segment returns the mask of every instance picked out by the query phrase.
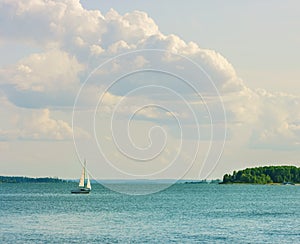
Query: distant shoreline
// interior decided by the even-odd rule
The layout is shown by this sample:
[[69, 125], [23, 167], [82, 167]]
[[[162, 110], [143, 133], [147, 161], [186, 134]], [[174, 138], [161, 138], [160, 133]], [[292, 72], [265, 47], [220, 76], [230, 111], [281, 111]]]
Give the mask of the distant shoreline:
[[[167, 184], [174, 184], [172, 183], [181, 184], [205, 184], [218, 183], [222, 181], [220, 179], [212, 180], [201, 180], [183, 179], [179, 180], [173, 179], [110, 179], [102, 180], [104, 179], [99, 179], [97, 180], [91, 180], [92, 183], [111, 184]], [[62, 179], [55, 177], [37, 177], [17, 176], [0, 176], [0, 184], [3, 183], [78, 183], [79, 179]]]
[[34, 178], [22, 176], [0, 176], [0, 183], [58, 183], [67, 182], [67, 181], [62, 179], [50, 177], [42, 177]]
[[[223, 176], [223, 180], [217, 179], [208, 180], [204, 179], [200, 180], [192, 179], [178, 179], [180, 180], [172, 179], [108, 179], [92, 180], [92, 183], [109, 184], [178, 184], [223, 184], [239, 184], [262, 185], [300, 185], [300, 168], [295, 166], [262, 166], [264, 167], [247, 168], [243, 170], [235, 171], [231, 174], [226, 174]], [[57, 177], [38, 177], [16, 176], [0, 176], [0, 184], [3, 183], [78, 183], [78, 179], [61, 179]]]

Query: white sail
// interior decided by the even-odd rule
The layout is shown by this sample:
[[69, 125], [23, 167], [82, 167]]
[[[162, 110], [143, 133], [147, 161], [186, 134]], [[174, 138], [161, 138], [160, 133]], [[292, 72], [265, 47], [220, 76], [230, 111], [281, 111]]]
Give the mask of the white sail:
[[91, 185], [88, 173], [87, 175], [87, 186], [85, 186], [89, 189], [91, 189]]
[[[71, 193], [78, 194], [88, 194], [91, 190], [91, 185], [90, 181], [89, 176], [86, 169], [86, 160], [84, 160], [84, 164], [82, 172], [80, 179], [79, 186], [79, 188], [75, 190], [72, 190]], [[84, 183], [86, 183], [85, 181], [87, 178], [87, 184]]]
[[83, 168], [80, 180], [79, 185], [79, 187], [84, 187], [85, 179], [85, 168]]

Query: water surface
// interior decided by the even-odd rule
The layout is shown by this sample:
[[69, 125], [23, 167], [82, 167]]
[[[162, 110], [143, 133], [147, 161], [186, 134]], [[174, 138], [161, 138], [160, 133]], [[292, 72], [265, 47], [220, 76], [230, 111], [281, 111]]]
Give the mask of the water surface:
[[[143, 196], [133, 196], [121, 194], [111, 191], [99, 185], [93, 185], [92, 193], [88, 195], [70, 195], [70, 190], [76, 186], [72, 183], [40, 184], [29, 183], [27, 184], [0, 184], [0, 243], [7, 243], [143, 243], [147, 242], [154, 243], [231, 243], [299, 243], [300, 237], [300, 186], [262, 185], [228, 185], [206, 184], [177, 184], [161, 192]], [[121, 187], [133, 187], [129, 184]]]

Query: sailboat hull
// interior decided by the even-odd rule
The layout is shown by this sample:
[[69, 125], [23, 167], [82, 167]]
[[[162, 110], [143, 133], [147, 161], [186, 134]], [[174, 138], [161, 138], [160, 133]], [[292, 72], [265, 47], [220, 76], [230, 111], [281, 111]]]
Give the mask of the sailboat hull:
[[77, 188], [79, 189], [72, 190], [71, 193], [74, 194], [89, 194], [90, 193], [90, 189], [88, 188]]

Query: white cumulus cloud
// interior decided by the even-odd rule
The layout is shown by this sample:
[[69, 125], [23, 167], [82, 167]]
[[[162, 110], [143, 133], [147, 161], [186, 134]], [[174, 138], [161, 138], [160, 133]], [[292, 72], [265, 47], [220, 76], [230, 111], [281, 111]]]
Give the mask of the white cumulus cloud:
[[[100, 93], [104, 91], [110, 81], [116, 79], [126, 73], [149, 68], [159, 69], [165, 67], [171, 73], [179, 75], [187, 74], [187, 80], [192, 81], [199, 91], [206, 95], [206, 101], [215, 116], [221, 113], [220, 108], [214, 106], [216, 91], [212, 96], [212, 91], [218, 90], [223, 99], [227, 114], [229, 128], [234, 136], [239, 137], [240, 128], [244, 128], [245, 144], [255, 145], [265, 147], [297, 148], [299, 144], [299, 126], [300, 116], [298, 111], [299, 97], [292, 97], [287, 94], [276, 94], [261, 90], [251, 90], [247, 85], [237, 74], [232, 64], [217, 51], [201, 48], [196, 42], [187, 42], [174, 34], [166, 35], [160, 31], [155, 21], [144, 12], [136, 11], [122, 15], [111, 9], [105, 15], [97, 10], [87, 10], [82, 7], [79, 0], [2, 0], [0, 4], [0, 11], [1, 19], [0, 24], [2, 45], [9, 43], [21, 43], [24, 47], [33, 46], [42, 51], [24, 57], [14, 64], [2, 67], [0, 71], [0, 82], [2, 91], [16, 106], [32, 108], [36, 106], [39, 110], [28, 117], [33, 127], [27, 122], [25, 127], [30, 129], [23, 133], [23, 138], [42, 138], [47, 136], [56, 139], [69, 137], [69, 126], [62, 121], [58, 121], [51, 118], [51, 111], [46, 109], [52, 106], [71, 106], [81, 85], [85, 80], [84, 74], [89, 74], [95, 67], [113, 57], [131, 51], [136, 51], [142, 49], [159, 49], [168, 51], [170, 55], [165, 53], [158, 57], [150, 53], [132, 56], [132, 59], [117, 59], [97, 71], [86, 86], [84, 102], [90, 105], [99, 99]], [[150, 74], [147, 78], [156, 85], [166, 85], [181, 94], [188, 94], [191, 103], [204, 105], [203, 101], [192, 92], [165, 77], [161, 78]], [[110, 99], [116, 101], [132, 88], [145, 84], [142, 76], [132, 77], [127, 78], [127, 83], [120, 81], [120, 89], [109, 91], [111, 95]], [[130, 99], [135, 102], [131, 107], [123, 108], [124, 113], [135, 110], [141, 101], [157, 102], [168, 99], [162, 96], [158, 98], [157, 94], [148, 93], [143, 96]], [[186, 56], [197, 63], [205, 71], [200, 74], [192, 66], [182, 65], [184, 58], [179, 55]], [[148, 118], [159, 117], [152, 109], [143, 117]], [[181, 115], [187, 111], [169, 111]], [[173, 99], [168, 100], [175, 104]], [[210, 77], [205, 77], [204, 72]], [[155, 62], [155, 67], [151, 66]]]
[[[26, 109], [17, 107], [9, 102], [7, 98], [3, 94], [0, 98], [1, 103], [0, 114], [1, 121], [0, 137], [0, 141], [25, 140], [52, 140], [56, 141], [67, 140], [72, 140], [72, 129], [70, 124], [61, 119], [56, 119], [51, 115], [51, 111], [48, 109]], [[82, 130], [78, 127], [77, 132], [78, 136], [84, 138], [89, 136]]]
[[43, 92], [57, 90], [70, 89], [70, 87], [79, 84], [78, 74], [83, 70], [84, 66], [77, 61], [76, 57], [72, 56], [64, 51], [56, 50], [51, 50], [46, 52], [33, 54], [19, 61], [18, 64], [12, 66], [5, 69], [0, 70], [2, 76], [2, 80], [8, 80], [10, 84], [12, 84], [19, 90], [29, 90]]

